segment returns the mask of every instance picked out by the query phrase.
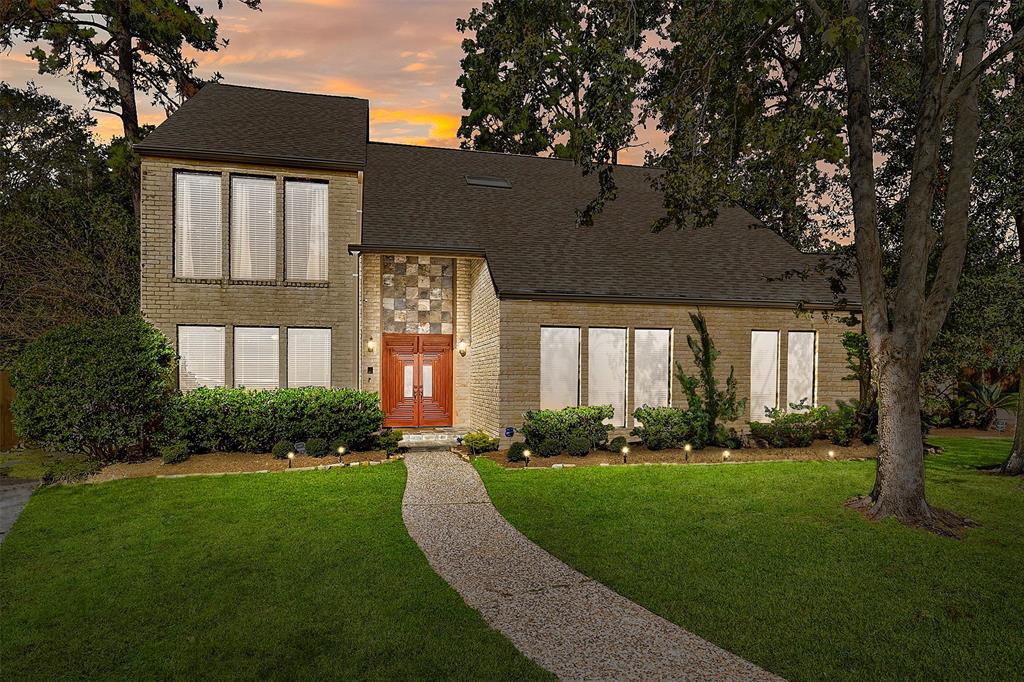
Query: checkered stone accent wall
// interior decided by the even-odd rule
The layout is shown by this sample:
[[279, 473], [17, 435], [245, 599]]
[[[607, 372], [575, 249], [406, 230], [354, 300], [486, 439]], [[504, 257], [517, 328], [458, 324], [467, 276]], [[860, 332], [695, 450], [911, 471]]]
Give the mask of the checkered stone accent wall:
[[383, 329], [385, 333], [453, 334], [453, 289], [454, 261], [450, 258], [396, 255], [383, 257], [381, 267], [381, 297]]

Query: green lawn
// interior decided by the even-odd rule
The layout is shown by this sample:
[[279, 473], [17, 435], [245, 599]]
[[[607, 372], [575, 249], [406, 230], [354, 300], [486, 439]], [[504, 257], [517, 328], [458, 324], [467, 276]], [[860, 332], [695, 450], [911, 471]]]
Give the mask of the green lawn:
[[873, 479], [874, 462], [790, 462], [707, 466], [506, 470], [483, 458], [475, 462], [498, 509], [530, 538], [576, 568], [682, 626], [791, 680], [963, 679], [978, 680], [1021, 679], [1024, 671], [1024, 488], [1020, 479], [1010, 480], [975, 471], [977, 466], [998, 464], [1008, 451], [1009, 440], [936, 439], [947, 451], [928, 460], [928, 492], [931, 502], [966, 514], [981, 524], [957, 541], [906, 528], [894, 522], [870, 523], [841, 505], [844, 500], [867, 491]]
[[370, 468], [210, 478], [142, 479], [38, 491], [0, 548], [0, 668], [6, 680], [111, 679], [550, 679], [480, 618], [434, 573], [404, 528], [399, 510], [406, 468], [396, 464]]

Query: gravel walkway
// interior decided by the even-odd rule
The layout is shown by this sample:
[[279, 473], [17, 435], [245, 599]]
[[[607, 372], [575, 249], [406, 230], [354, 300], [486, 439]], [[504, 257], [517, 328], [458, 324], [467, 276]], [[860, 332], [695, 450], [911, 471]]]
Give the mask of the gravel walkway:
[[432, 567], [461, 594], [467, 604], [478, 610], [489, 624], [507, 636], [520, 651], [563, 680], [777, 680], [781, 679], [669, 622], [567, 566], [520, 534], [495, 510], [475, 469], [449, 451], [428, 451], [407, 454], [408, 478], [403, 501], [403, 518], [412, 537], [424, 551]]

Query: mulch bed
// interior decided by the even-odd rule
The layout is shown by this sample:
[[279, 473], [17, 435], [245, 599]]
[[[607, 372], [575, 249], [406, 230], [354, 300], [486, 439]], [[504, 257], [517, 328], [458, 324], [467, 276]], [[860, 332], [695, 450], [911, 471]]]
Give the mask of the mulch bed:
[[[164, 464], [159, 457], [135, 463], [119, 463], [106, 466], [97, 474], [89, 478], [87, 482], [100, 482], [120, 479], [171, 475], [241, 473], [264, 471], [282, 471], [289, 468], [287, 459], [275, 459], [271, 454], [237, 453], [218, 452], [191, 456], [187, 461], [174, 464]], [[336, 464], [340, 459], [334, 455], [317, 458], [306, 455], [297, 455], [292, 462], [292, 468], [302, 468]], [[381, 451], [347, 453], [341, 461], [347, 464], [376, 461], [387, 461], [385, 452]]]
[[[754, 448], [730, 449], [728, 460], [724, 456], [725, 448], [711, 447], [686, 453], [683, 449], [669, 449], [653, 451], [639, 445], [631, 445], [626, 464], [697, 464], [774, 461], [798, 461], [829, 460], [828, 452], [833, 451], [835, 460], [852, 460], [876, 458], [878, 450], [877, 446], [855, 445], [846, 447], [836, 446], [822, 439], [805, 448]], [[529, 468], [543, 468], [558, 465], [592, 466], [607, 465], [623, 465], [622, 454], [596, 450], [581, 458], [565, 454], [549, 457], [531, 456]], [[480, 455], [508, 468], [524, 468], [524, 462], [507, 462], [507, 449]]]

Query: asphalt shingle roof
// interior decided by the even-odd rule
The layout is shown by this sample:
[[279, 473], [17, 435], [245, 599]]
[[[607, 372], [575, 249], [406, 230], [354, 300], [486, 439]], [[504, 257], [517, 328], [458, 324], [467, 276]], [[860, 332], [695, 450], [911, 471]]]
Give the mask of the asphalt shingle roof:
[[[499, 297], [594, 298], [612, 300], [643, 300], [832, 306], [834, 299], [826, 277], [814, 271], [822, 256], [799, 252], [739, 206], [723, 208], [712, 228], [651, 232], [651, 224], [664, 213], [661, 197], [648, 183], [652, 168], [619, 166], [614, 173], [620, 192], [590, 228], [577, 228], [574, 213], [596, 195], [596, 181], [567, 160], [370, 142], [367, 149], [361, 246], [365, 251], [385, 251], [399, 248], [485, 254]], [[467, 185], [465, 176], [488, 176], [508, 179], [511, 189]], [[808, 278], [792, 277], [776, 280], [789, 271], [809, 272]], [[855, 285], [849, 285], [848, 303], [858, 303]]]
[[364, 166], [368, 133], [368, 100], [355, 98], [290, 92], [215, 83], [206, 85], [135, 147], [143, 154], [169, 154], [175, 157], [275, 164], [311, 168], [359, 170]]

